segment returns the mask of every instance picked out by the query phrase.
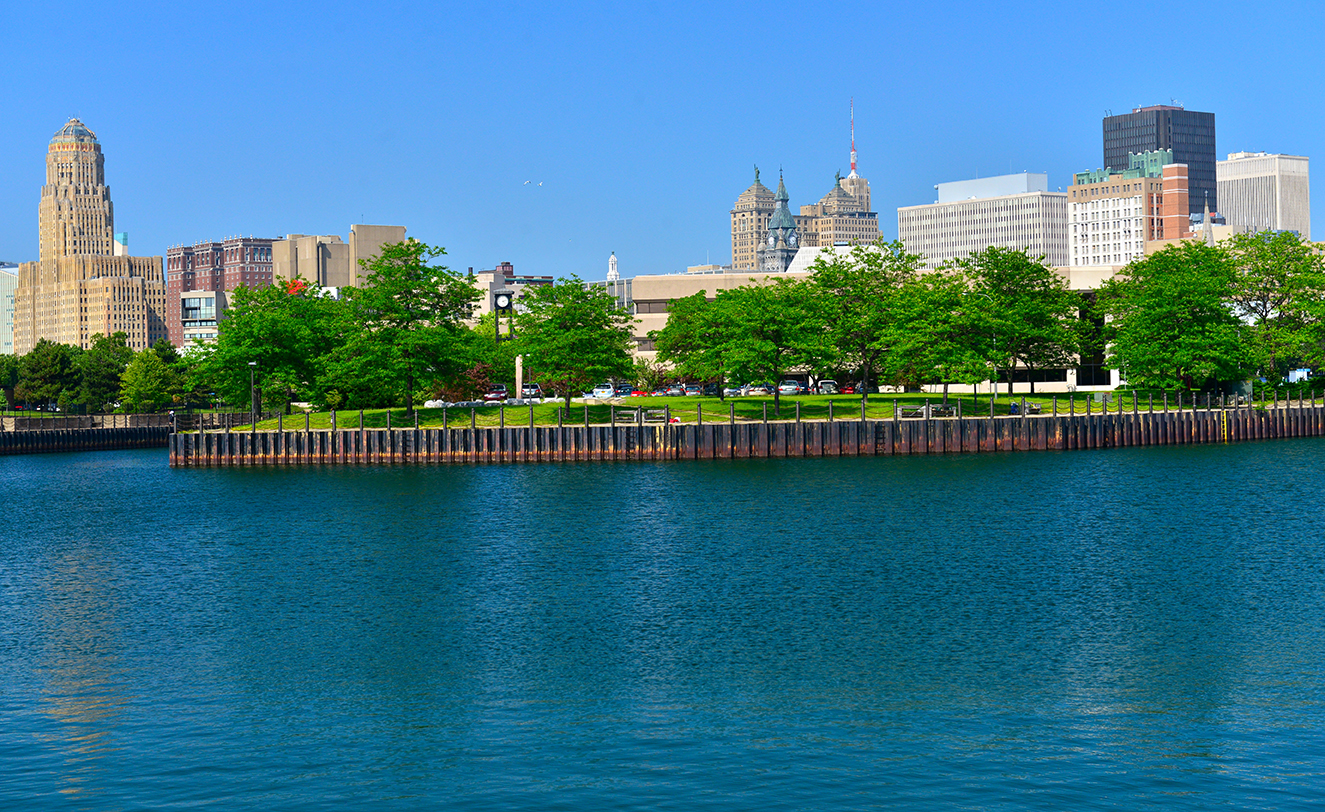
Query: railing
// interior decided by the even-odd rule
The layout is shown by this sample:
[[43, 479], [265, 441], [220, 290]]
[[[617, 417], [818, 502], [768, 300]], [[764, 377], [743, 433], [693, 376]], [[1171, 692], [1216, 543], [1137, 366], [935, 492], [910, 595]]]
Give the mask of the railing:
[[109, 414], [54, 416], [8, 416], [0, 417], [0, 430], [12, 432], [37, 431], [86, 430], [109, 428], [137, 428], [168, 427], [172, 426], [172, 417], [169, 413], [135, 414]]

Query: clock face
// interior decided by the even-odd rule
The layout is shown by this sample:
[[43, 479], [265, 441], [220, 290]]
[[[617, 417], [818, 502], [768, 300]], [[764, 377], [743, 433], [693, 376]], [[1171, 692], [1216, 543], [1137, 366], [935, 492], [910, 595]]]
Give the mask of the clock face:
[[767, 241], [769, 246], [774, 246], [776, 243], [776, 239], [774, 235], [770, 234]]
[[502, 294], [496, 297], [496, 305], [498, 309], [505, 309], [509, 307], [511, 300], [509, 295]]

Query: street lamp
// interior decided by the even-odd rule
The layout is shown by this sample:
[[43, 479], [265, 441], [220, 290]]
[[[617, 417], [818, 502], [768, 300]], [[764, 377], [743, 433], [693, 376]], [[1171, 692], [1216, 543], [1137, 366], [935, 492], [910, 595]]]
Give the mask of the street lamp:
[[250, 368], [250, 408], [252, 429], [256, 432], [256, 411], [255, 374], [256, 362], [251, 360], [248, 364]]

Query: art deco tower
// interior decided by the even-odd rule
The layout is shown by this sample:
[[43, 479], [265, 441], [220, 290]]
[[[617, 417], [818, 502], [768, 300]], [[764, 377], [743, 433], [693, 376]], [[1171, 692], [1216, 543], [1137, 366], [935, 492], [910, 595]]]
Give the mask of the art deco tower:
[[104, 159], [94, 133], [76, 118], [69, 121], [51, 140], [46, 160], [46, 183], [42, 188], [39, 214], [40, 260], [85, 254], [110, 255], [113, 251], [113, 209], [104, 175]]
[[144, 350], [166, 335], [165, 289], [161, 258], [115, 255], [113, 210], [104, 173], [104, 159], [95, 134], [77, 119], [71, 119], [50, 140], [46, 161], [47, 175], [39, 206], [39, 261], [21, 264], [14, 299], [14, 349], [17, 354], [27, 353], [42, 339], [87, 348], [98, 334], [109, 336], [124, 332], [126, 344], [133, 350]]

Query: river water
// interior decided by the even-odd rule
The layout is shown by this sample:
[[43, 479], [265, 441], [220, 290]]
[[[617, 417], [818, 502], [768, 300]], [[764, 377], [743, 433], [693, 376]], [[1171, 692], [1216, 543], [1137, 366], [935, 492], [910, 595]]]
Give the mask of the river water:
[[43, 810], [279, 809], [642, 810], [1318, 808], [1325, 791], [1325, 440], [1302, 440], [1230, 446], [945, 457], [318, 469], [168, 470], [164, 451], [0, 457], [0, 808]]

